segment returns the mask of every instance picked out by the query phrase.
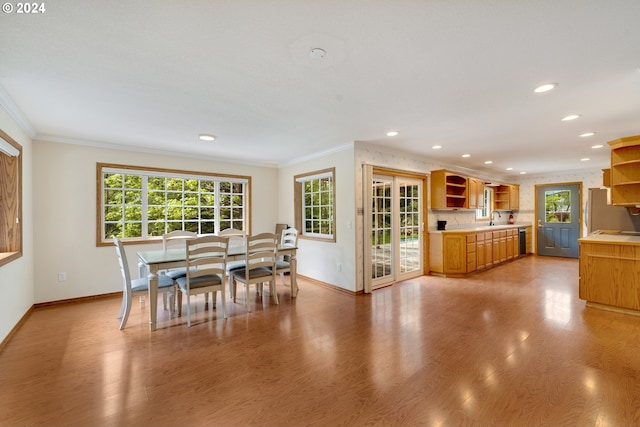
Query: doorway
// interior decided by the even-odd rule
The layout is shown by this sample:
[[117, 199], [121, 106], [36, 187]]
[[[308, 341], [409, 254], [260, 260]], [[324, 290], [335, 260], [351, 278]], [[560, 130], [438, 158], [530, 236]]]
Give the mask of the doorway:
[[400, 175], [373, 173], [369, 181], [369, 196], [365, 206], [369, 207], [364, 217], [368, 219], [365, 229], [365, 263], [367, 263], [365, 271], [365, 292], [403, 280], [422, 275], [424, 270], [424, 234], [423, 209], [424, 197], [423, 193], [424, 185], [423, 179]]
[[581, 208], [582, 204], [581, 195], [581, 183], [568, 183], [562, 184], [536, 185], [537, 254], [543, 256], [567, 257], [578, 258], [579, 254], [577, 240], [580, 236], [581, 222]]

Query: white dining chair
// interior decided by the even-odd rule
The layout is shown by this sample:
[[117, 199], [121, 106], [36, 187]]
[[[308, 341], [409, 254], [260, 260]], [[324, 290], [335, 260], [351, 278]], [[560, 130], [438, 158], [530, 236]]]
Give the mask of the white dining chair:
[[[297, 247], [298, 241], [298, 230], [295, 228], [288, 228], [282, 230], [280, 241], [280, 246], [285, 247]], [[280, 256], [276, 263], [276, 274], [279, 274], [283, 285], [286, 285], [284, 278], [284, 274], [291, 271], [291, 267], [290, 258], [287, 254], [282, 256]]]
[[216, 307], [216, 298], [218, 290], [221, 294], [223, 318], [227, 318], [226, 311], [225, 282], [227, 252], [228, 248], [228, 239], [220, 236], [212, 235], [207, 235], [191, 239], [186, 242], [186, 275], [175, 280], [179, 290], [178, 297], [178, 315], [182, 314], [182, 294], [187, 296], [187, 325], [191, 328], [191, 306], [190, 299], [191, 295], [213, 293], [213, 307]]
[[[218, 235], [227, 238], [229, 242], [229, 248], [244, 248], [246, 235], [245, 231], [237, 229], [229, 228], [219, 232]], [[231, 298], [235, 298], [234, 290], [232, 285], [232, 281], [230, 271], [237, 269], [242, 268], [246, 265], [244, 260], [238, 260], [234, 261], [227, 261], [226, 274], [228, 281], [229, 290]]]
[[[119, 329], [124, 329], [128, 319], [132, 303], [132, 298], [134, 294], [147, 295], [149, 287], [148, 277], [143, 277], [136, 279], [131, 279], [126, 253], [120, 239], [113, 236], [113, 241], [116, 248], [123, 284], [123, 298], [118, 318], [121, 320]], [[171, 314], [173, 309], [174, 289], [174, 281], [165, 275], [158, 275], [158, 293], [162, 293], [164, 297], [169, 296], [170, 303], [169, 305]]]
[[[197, 237], [197, 233], [189, 231], [179, 230], [174, 230], [174, 231], [167, 233], [162, 236], [163, 250], [166, 251], [170, 248], [179, 246], [184, 247], [185, 241], [190, 240]], [[182, 267], [171, 269], [164, 273], [169, 277], [174, 280], [186, 276], [186, 268]]]
[[251, 311], [249, 300], [249, 288], [252, 283], [259, 287], [264, 282], [270, 282], [270, 294], [276, 304], [279, 304], [276, 289], [276, 279], [275, 266], [277, 254], [277, 236], [273, 233], [263, 233], [246, 237], [245, 262], [245, 266], [231, 271], [233, 299], [236, 301], [237, 291], [236, 286], [238, 282], [245, 284], [247, 312]]

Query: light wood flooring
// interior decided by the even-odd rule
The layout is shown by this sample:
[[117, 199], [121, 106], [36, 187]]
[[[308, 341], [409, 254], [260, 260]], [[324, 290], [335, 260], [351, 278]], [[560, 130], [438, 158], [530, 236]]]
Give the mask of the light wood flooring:
[[148, 329], [148, 310], [134, 303], [126, 330], [120, 331], [115, 317], [121, 300], [113, 298], [36, 309], [0, 354], [0, 426], [366, 426], [371, 425], [406, 426], [640, 426], [640, 317], [587, 308], [578, 297], [578, 260], [530, 256], [462, 280], [425, 276], [357, 297], [300, 280], [299, 298], [291, 300], [288, 288], [278, 284], [280, 306], [251, 295], [255, 310], [247, 315], [244, 306], [244, 291], [239, 290], [238, 303], [229, 302], [227, 321], [215, 310], [203, 311], [203, 298], [199, 295], [192, 329], [186, 327], [186, 316], [171, 319], [159, 303], [159, 329], [152, 334]]

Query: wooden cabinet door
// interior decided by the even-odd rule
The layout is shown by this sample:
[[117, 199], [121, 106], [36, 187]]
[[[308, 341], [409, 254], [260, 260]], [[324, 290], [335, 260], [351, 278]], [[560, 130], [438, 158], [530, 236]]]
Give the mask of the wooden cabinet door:
[[509, 206], [511, 210], [519, 210], [519, 185], [510, 185], [509, 194]]
[[477, 249], [476, 253], [477, 259], [477, 269], [480, 270], [485, 268], [486, 267], [486, 263], [485, 242], [483, 241], [478, 241], [477, 244]]
[[511, 261], [514, 257], [514, 249], [513, 242], [514, 238], [513, 235], [509, 234], [506, 238], [506, 259]]

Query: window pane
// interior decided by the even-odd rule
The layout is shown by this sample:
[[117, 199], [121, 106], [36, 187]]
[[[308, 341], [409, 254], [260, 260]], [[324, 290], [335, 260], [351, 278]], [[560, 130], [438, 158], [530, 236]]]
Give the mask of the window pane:
[[[245, 191], [248, 191], [247, 182], [231, 182], [209, 177], [201, 180], [193, 177], [169, 176], [174, 174], [167, 172], [164, 177], [156, 174], [146, 174], [143, 169], [137, 173], [127, 169], [126, 173], [100, 172], [102, 179], [100, 196], [102, 207], [102, 214], [97, 218], [102, 221], [103, 239], [107, 239], [112, 236], [143, 238], [158, 236], [174, 230], [185, 230], [201, 233], [217, 233], [216, 226], [222, 226], [219, 219], [230, 220], [226, 225], [242, 229], [249, 213], [245, 208]], [[225, 207], [220, 211], [216, 210], [217, 205]], [[216, 218], [218, 212], [225, 218]], [[110, 166], [102, 165], [105, 169]]]
[[571, 223], [571, 190], [557, 190], [553, 191], [545, 191], [545, 221], [551, 223]]

